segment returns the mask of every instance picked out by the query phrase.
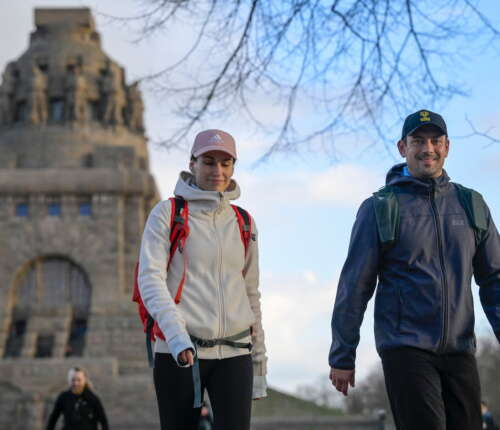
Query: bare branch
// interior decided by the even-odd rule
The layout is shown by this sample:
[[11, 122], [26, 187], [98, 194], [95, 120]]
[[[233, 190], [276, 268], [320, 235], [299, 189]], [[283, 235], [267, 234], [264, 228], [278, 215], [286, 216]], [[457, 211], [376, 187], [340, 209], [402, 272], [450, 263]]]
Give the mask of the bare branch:
[[[422, 105], [431, 106], [465, 94], [457, 73], [444, 74], [442, 70], [460, 58], [460, 43], [479, 43], [486, 36], [496, 44], [500, 38], [500, 32], [473, 0], [290, 0], [286, 2], [267, 0], [204, 0], [194, 1], [142, 0], [151, 7], [134, 19], [143, 23], [142, 35], [149, 36], [159, 29], [164, 30], [176, 20], [183, 20], [193, 29], [194, 41], [174, 63], [145, 78], [175, 104], [180, 124], [164, 141], [167, 146], [179, 145], [197, 123], [239, 110], [259, 129], [269, 131], [271, 142], [264, 159], [279, 151], [295, 151], [321, 141], [335, 153], [333, 136], [343, 136], [361, 131], [367, 132], [378, 145], [388, 148], [390, 130], [397, 118]], [[259, 111], [262, 97], [280, 109], [275, 118], [269, 118]], [[300, 120], [305, 114], [314, 120], [306, 122]]]
[[473, 132], [466, 135], [458, 136], [455, 137], [460, 139], [467, 138], [476, 137], [480, 137], [490, 142], [485, 146], [490, 146], [494, 144], [500, 144], [500, 138], [497, 138], [491, 135], [491, 133], [494, 129], [494, 127], [491, 127], [484, 131], [480, 131], [476, 128], [471, 120], [466, 116], [465, 118], [471, 129]]

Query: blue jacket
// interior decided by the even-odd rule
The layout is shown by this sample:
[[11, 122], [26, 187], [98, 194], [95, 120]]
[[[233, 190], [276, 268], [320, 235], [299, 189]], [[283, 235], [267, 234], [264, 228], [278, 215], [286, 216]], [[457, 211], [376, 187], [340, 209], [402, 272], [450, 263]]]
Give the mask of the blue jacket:
[[473, 274], [480, 289], [481, 304], [500, 342], [500, 238], [489, 211], [487, 210], [488, 230], [483, 240], [476, 246], [474, 231], [458, 198], [456, 187], [445, 173], [437, 179], [419, 179], [404, 174], [405, 163], [393, 167], [387, 175], [386, 184], [397, 186], [400, 215], [399, 237], [391, 248], [382, 251], [379, 240], [372, 197], [365, 200], [359, 209], [352, 233], [347, 258], [340, 277], [332, 319], [332, 343], [329, 356], [330, 366], [343, 369], [355, 368], [356, 347], [359, 341], [359, 331], [367, 304], [377, 287], [375, 303], [375, 337], [378, 351], [403, 346], [411, 346], [438, 353], [475, 352], [474, 317], [471, 281]]

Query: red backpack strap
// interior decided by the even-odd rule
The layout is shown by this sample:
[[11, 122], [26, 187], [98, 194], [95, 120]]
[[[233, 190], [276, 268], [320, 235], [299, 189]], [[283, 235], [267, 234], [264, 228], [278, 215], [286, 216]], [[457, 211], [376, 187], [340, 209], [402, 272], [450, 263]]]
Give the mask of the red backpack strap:
[[134, 276], [134, 284], [133, 295], [132, 300], [138, 304], [138, 310], [139, 316], [143, 324], [144, 331], [146, 334], [146, 345], [149, 365], [153, 368], [153, 354], [151, 342], [154, 342], [155, 338], [155, 335], [152, 330], [154, 322], [153, 318], [149, 314], [142, 300], [140, 293], [138, 282], [139, 263], [137, 262], [135, 267]]
[[250, 215], [247, 211], [240, 207], [235, 205], [231, 205], [236, 215], [239, 228], [246, 255], [249, 247], [250, 241], [253, 237], [252, 232], [252, 220]]
[[135, 268], [134, 271], [134, 283], [132, 301], [138, 303], [142, 302], [140, 295], [140, 292], [138, 282], [139, 262], [136, 262]]
[[167, 264], [167, 271], [169, 270], [171, 262], [176, 251], [178, 250], [183, 256], [184, 263], [183, 274], [176, 293], [174, 300], [177, 305], [181, 301], [182, 291], [186, 279], [187, 263], [187, 254], [183, 252], [184, 250], [186, 240], [189, 234], [188, 217], [188, 202], [181, 197], [169, 198], [171, 205], [170, 236], [170, 247], [169, 256]]

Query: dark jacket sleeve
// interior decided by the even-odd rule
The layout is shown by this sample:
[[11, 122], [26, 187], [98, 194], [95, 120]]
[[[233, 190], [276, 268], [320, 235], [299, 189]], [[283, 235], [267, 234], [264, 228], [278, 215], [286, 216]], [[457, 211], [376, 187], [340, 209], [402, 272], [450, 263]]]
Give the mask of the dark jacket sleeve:
[[46, 430], [54, 430], [58, 419], [62, 412], [63, 408], [62, 400], [63, 394], [63, 393], [58, 396], [53, 409], [50, 415], [46, 428]]
[[500, 342], [500, 237], [490, 213], [487, 209], [488, 229], [486, 235], [478, 246], [473, 261], [474, 274], [475, 280], [480, 288], [480, 298], [482, 306], [499, 342]]
[[95, 398], [95, 405], [94, 403], [97, 422], [101, 423], [101, 430], [109, 430], [107, 418], [104, 409], [100, 400], [98, 396], [94, 394]]
[[374, 291], [376, 284], [379, 262], [379, 240], [372, 198], [368, 198], [361, 206], [356, 218], [351, 235], [347, 258], [344, 264], [340, 277], [332, 318], [332, 342], [329, 357], [329, 363], [331, 367], [343, 369], [353, 369], [355, 365], [356, 348], [359, 342], [359, 332], [366, 306]]

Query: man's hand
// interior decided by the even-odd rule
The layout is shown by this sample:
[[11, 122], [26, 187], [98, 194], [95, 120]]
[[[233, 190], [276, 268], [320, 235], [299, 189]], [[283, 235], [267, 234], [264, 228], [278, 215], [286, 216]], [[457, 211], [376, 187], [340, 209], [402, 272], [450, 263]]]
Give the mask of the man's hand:
[[355, 369], [341, 369], [331, 368], [330, 377], [332, 384], [336, 389], [344, 394], [346, 397], [348, 393], [348, 386], [355, 387]]
[[189, 348], [179, 353], [178, 358], [178, 362], [182, 365], [187, 365], [192, 366], [194, 363], [194, 355], [192, 349]]

